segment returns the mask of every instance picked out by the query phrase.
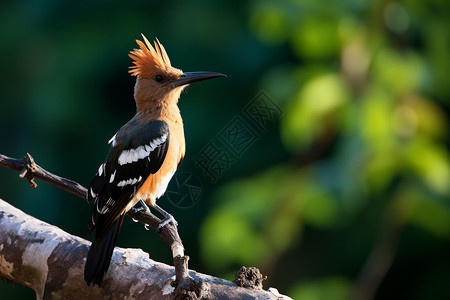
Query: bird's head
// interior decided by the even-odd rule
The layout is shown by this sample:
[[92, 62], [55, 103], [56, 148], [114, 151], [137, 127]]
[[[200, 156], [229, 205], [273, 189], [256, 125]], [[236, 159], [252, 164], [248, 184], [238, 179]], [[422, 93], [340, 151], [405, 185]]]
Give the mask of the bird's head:
[[129, 55], [133, 60], [133, 66], [130, 67], [130, 72], [133, 76], [137, 76], [137, 80], [135, 88], [135, 97], [138, 108], [150, 105], [154, 105], [154, 102], [161, 103], [166, 102], [177, 101], [183, 89], [191, 83], [208, 79], [219, 77], [226, 77], [224, 74], [211, 72], [185, 72], [171, 66], [170, 60], [162, 44], [156, 39], [154, 42], [154, 48], [144, 35], [142, 35], [144, 42], [137, 40], [136, 41], [140, 48], [132, 50]]

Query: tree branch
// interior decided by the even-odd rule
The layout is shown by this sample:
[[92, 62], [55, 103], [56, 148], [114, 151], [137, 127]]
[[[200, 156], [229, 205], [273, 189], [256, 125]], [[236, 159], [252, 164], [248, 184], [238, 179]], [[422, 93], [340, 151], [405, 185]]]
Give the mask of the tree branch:
[[28, 152], [25, 158], [19, 159], [12, 158], [4, 155], [0, 153], [0, 165], [5, 167], [19, 171], [20, 173], [19, 177], [28, 179], [31, 187], [37, 187], [37, 185], [34, 181], [34, 177], [50, 184], [58, 187], [81, 198], [86, 199], [87, 189], [81, 185], [76, 182], [53, 174], [47, 171], [35, 163], [33, 158]]
[[235, 283], [192, 271], [187, 272], [191, 279], [190, 284], [182, 289], [174, 288], [175, 271], [173, 267], [151, 260], [148, 254], [139, 249], [131, 249], [115, 248], [110, 267], [101, 286], [88, 287], [83, 279], [84, 265], [90, 243], [84, 239], [71, 235], [56, 227], [36, 219], [26, 214], [0, 199], [0, 277], [9, 281], [14, 281], [31, 288], [36, 292], [37, 299], [180, 299], [280, 299], [281, 295], [277, 294], [276, 290], [266, 291], [261, 289], [238, 287]]

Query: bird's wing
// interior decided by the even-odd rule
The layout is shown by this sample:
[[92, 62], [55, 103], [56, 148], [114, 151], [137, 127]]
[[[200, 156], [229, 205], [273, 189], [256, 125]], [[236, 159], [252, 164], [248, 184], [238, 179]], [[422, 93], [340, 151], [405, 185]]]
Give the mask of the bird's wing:
[[124, 126], [119, 131], [110, 141], [111, 146], [105, 162], [101, 165], [88, 190], [88, 202], [95, 201], [88, 224], [88, 237], [97, 226], [96, 239], [104, 235], [109, 229], [115, 220], [118, 218], [137, 191], [150, 174], [156, 173], [160, 168], [165, 158], [169, 145], [169, 127], [166, 122], [157, 120], [144, 124], [133, 124], [133, 126]]

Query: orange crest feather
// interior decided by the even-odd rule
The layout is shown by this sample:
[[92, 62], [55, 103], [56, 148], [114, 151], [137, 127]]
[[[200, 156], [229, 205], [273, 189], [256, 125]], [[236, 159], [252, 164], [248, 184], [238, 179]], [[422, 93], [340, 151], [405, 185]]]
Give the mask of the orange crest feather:
[[129, 55], [133, 60], [134, 65], [130, 67], [129, 73], [134, 76], [142, 75], [151, 77], [159, 71], [162, 70], [167, 70], [171, 68], [170, 60], [165, 49], [156, 37], [154, 42], [155, 48], [153, 48], [151, 44], [143, 34], [142, 34], [145, 44], [141, 40], [136, 40], [137, 44], [139, 45], [140, 49], [133, 49]]

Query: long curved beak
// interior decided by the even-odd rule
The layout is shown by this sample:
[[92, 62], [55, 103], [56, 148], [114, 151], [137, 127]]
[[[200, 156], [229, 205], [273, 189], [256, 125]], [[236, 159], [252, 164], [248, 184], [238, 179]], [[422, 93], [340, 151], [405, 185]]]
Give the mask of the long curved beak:
[[186, 72], [181, 75], [181, 77], [171, 82], [174, 88], [175, 87], [176, 87], [196, 82], [219, 77], [227, 77], [227, 76], [221, 73], [211, 72]]

